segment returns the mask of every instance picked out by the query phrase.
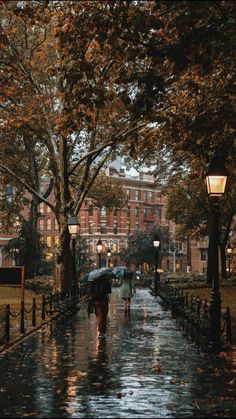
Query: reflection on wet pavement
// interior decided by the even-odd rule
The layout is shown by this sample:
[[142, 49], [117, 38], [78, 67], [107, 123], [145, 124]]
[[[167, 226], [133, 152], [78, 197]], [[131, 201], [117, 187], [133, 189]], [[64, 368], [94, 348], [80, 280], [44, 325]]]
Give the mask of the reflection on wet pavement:
[[75, 314], [39, 332], [0, 359], [0, 417], [75, 418], [151, 418], [212, 417], [236, 417], [236, 365], [227, 369], [227, 364], [222, 358], [213, 366], [205, 353], [200, 353], [192, 343], [188, 342], [183, 332], [177, 329], [176, 323], [171, 318], [170, 312], [145, 289], [138, 289], [132, 301], [132, 307], [130, 316], [125, 315], [123, 304], [119, 297], [119, 289], [113, 288], [108, 321], [106, 340], [99, 340], [96, 328], [96, 320], [93, 314], [88, 320], [86, 308]]

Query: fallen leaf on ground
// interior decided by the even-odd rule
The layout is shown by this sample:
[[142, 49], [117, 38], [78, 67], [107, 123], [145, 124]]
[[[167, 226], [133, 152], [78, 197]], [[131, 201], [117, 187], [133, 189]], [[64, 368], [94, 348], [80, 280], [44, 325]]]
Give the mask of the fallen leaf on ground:
[[118, 393], [117, 396], [117, 398], [121, 398], [125, 396], [127, 394], [125, 393]]

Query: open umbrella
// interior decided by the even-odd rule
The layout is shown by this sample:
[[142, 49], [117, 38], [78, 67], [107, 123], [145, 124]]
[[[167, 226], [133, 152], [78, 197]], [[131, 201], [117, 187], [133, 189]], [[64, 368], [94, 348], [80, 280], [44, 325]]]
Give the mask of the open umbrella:
[[111, 279], [113, 276], [112, 270], [108, 268], [104, 267], [102, 268], [96, 269], [92, 271], [85, 275], [85, 279], [89, 282], [91, 282], [104, 277], [105, 276]]
[[112, 271], [114, 275], [118, 278], [122, 278], [127, 275], [128, 277], [129, 275], [132, 276], [133, 274], [133, 273], [129, 268], [122, 266], [118, 266], [114, 268], [113, 269]]

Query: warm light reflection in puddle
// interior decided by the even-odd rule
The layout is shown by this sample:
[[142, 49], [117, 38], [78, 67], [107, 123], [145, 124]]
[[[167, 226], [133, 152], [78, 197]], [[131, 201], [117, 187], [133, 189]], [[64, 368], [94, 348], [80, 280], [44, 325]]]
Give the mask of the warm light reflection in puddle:
[[[68, 398], [74, 397], [72, 398], [76, 397], [77, 391], [77, 386], [69, 386], [67, 390], [67, 392]], [[66, 404], [70, 404], [72, 402], [70, 401], [66, 401]]]

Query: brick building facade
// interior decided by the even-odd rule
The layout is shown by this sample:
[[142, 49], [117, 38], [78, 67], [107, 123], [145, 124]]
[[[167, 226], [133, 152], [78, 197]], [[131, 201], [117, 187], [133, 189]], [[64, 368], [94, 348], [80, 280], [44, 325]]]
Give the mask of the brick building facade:
[[[175, 224], [166, 218], [167, 196], [163, 193], [162, 189], [157, 187], [152, 176], [142, 173], [137, 176], [127, 175], [123, 169], [117, 169], [110, 167], [107, 172], [114, 182], [118, 182], [122, 184], [128, 198], [128, 204], [126, 208], [108, 211], [104, 208], [101, 209], [93, 207], [89, 199], [85, 200], [79, 214], [78, 219], [80, 226], [80, 233], [87, 242], [90, 257], [93, 261], [95, 266], [97, 266], [98, 257], [96, 247], [98, 239], [101, 239], [103, 244], [103, 251], [101, 257], [102, 265], [107, 265], [107, 248], [109, 247], [112, 252], [109, 262], [111, 267], [120, 264], [120, 252], [127, 247], [128, 240], [128, 236], [133, 233], [138, 229], [145, 231], [150, 231], [155, 224], [164, 227], [168, 226], [172, 237], [174, 237], [175, 229]], [[205, 273], [207, 266], [207, 254], [208, 240], [203, 240], [199, 242], [189, 239], [184, 242], [176, 242], [175, 250], [169, 253], [168, 257], [164, 258], [161, 266], [163, 270], [199, 273]], [[38, 229], [48, 247], [48, 259], [53, 258], [57, 255], [59, 239], [58, 232], [58, 226], [54, 214], [51, 210], [45, 203], [41, 203], [39, 207], [40, 216], [38, 222]], [[9, 236], [4, 235], [0, 244], [0, 264], [2, 265], [11, 263], [11, 261], [4, 261], [3, 252], [4, 246]], [[46, 187], [48, 180], [46, 177], [42, 182], [42, 190]]]

